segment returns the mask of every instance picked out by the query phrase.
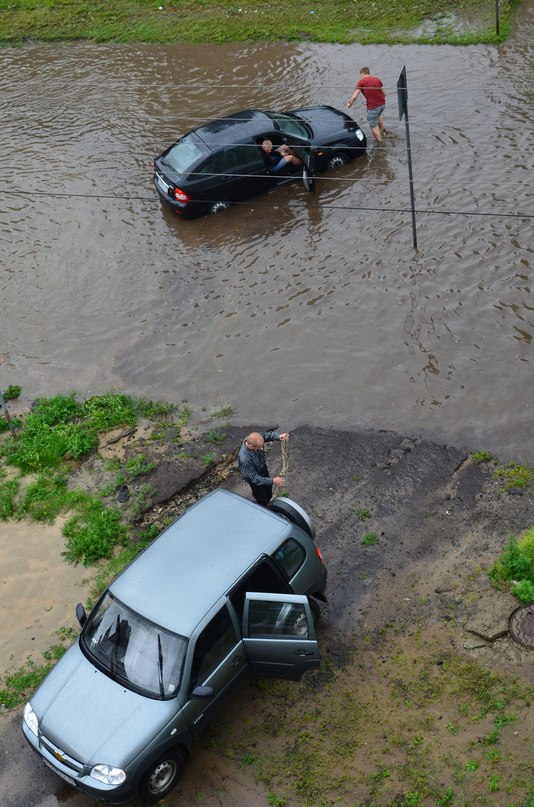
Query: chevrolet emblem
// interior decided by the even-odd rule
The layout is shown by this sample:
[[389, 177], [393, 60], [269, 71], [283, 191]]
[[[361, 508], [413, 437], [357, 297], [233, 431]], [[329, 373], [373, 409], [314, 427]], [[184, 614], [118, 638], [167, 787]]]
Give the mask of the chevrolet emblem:
[[59, 761], [63, 763], [66, 761], [64, 755], [59, 751], [54, 751], [53, 754], [54, 757]]

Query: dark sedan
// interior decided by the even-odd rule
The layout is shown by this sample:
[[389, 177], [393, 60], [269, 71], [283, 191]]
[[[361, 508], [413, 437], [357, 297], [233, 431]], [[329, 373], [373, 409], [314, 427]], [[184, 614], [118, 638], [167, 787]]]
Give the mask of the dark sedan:
[[[242, 111], [210, 122], [187, 133], [154, 160], [154, 184], [161, 200], [183, 218], [191, 218], [220, 212], [233, 204], [285, 184], [302, 179], [308, 191], [313, 189], [313, 178], [317, 172], [334, 169], [365, 153], [366, 137], [359, 125], [346, 113], [327, 106], [314, 106], [283, 112], [273, 112], [254, 109]], [[293, 156], [282, 167], [278, 164], [287, 153]], [[265, 142], [272, 144], [272, 154], [268, 152]]]

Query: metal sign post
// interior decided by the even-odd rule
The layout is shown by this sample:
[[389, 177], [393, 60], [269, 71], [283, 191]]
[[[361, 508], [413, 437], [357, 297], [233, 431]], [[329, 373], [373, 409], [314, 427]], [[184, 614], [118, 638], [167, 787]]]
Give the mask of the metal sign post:
[[3, 411], [8, 425], [13, 437], [15, 438], [17, 437], [13, 423], [4, 398], [0, 391], [0, 405]]
[[399, 120], [405, 118], [409, 179], [411, 206], [412, 221], [413, 241], [414, 248], [417, 249], [416, 222], [415, 215], [415, 207], [412, 166], [410, 139], [408, 108], [408, 97], [406, 71], [406, 67], [404, 66], [399, 76], [397, 83], [397, 89], [399, 112]]

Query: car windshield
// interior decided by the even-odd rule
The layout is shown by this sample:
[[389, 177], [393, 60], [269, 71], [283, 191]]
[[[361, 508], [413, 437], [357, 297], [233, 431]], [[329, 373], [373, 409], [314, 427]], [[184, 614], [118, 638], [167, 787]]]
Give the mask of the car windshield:
[[187, 172], [191, 168], [192, 164], [196, 162], [203, 156], [205, 156], [205, 152], [191, 135], [186, 135], [174, 144], [163, 156], [163, 161], [179, 174]]
[[278, 127], [284, 134], [296, 136], [305, 139], [310, 139], [311, 133], [304, 121], [301, 120], [294, 116], [292, 116], [279, 112], [267, 112], [266, 115], [277, 124]]
[[130, 688], [158, 698], [168, 698], [173, 696], [179, 688], [187, 644], [186, 639], [157, 626], [130, 610], [108, 592], [88, 620], [82, 633], [83, 646], [88, 654], [110, 677], [119, 679]]

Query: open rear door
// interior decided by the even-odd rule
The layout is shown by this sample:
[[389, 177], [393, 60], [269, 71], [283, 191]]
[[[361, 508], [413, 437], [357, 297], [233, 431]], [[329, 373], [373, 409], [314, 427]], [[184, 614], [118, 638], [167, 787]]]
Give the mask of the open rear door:
[[311, 609], [307, 597], [303, 595], [280, 594], [248, 592], [244, 603], [243, 622], [243, 640], [248, 658], [250, 669], [260, 675], [298, 680], [305, 671], [320, 667], [320, 659]]

